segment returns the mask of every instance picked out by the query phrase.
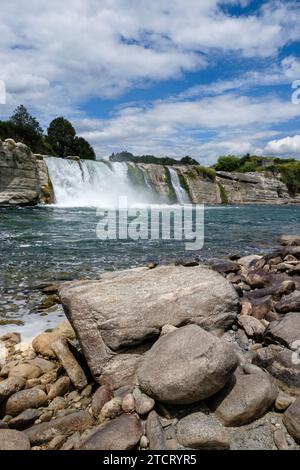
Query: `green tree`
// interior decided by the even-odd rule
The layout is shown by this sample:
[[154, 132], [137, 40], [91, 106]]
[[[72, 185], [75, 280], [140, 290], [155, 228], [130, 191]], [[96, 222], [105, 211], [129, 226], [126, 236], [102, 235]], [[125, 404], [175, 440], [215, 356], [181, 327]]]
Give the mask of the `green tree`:
[[188, 156], [186, 156], [184, 157], [180, 160], [181, 165], [182, 164], [187, 165], [197, 165], [200, 163], [198, 162], [194, 159]]
[[54, 151], [57, 156], [64, 158], [72, 154], [73, 147], [76, 134], [75, 130], [71, 123], [66, 119], [62, 117], [58, 117], [51, 122], [48, 128], [47, 134], [47, 140], [50, 144]]
[[240, 167], [240, 159], [237, 157], [233, 155], [229, 155], [227, 156], [223, 156], [219, 157], [217, 164], [215, 166], [215, 170], [218, 171], [225, 171], [229, 172], [234, 171], [238, 171]]
[[77, 137], [77, 135], [74, 139], [72, 149], [72, 154], [77, 155], [82, 159], [96, 160], [96, 156], [93, 147], [82, 137]]
[[30, 115], [25, 106], [21, 105], [15, 109], [13, 114], [8, 121], [0, 121], [0, 137], [3, 139], [8, 138], [12, 138], [18, 142], [22, 142], [29, 146], [33, 151], [37, 151], [37, 149], [41, 146], [43, 139], [43, 131], [39, 123], [36, 118]]

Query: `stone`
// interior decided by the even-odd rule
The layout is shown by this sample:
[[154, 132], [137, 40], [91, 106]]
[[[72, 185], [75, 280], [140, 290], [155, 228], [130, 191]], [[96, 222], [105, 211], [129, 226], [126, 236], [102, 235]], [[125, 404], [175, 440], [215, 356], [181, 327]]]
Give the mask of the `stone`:
[[296, 312], [300, 312], [300, 291], [298, 290], [297, 290], [288, 295], [283, 296], [281, 300], [275, 304], [275, 308], [277, 312], [281, 313]]
[[0, 339], [0, 340], [4, 342], [8, 342], [15, 345], [21, 342], [21, 337], [19, 333], [14, 332], [12, 333], [7, 333], [1, 336]]
[[281, 429], [276, 429], [273, 434], [274, 442], [278, 450], [288, 450], [289, 448], [287, 441], [284, 434]]
[[281, 320], [271, 322], [267, 328], [264, 337], [266, 342], [269, 343], [281, 344], [291, 349], [294, 349], [293, 346], [300, 338], [300, 312], [295, 312], [291, 313], [287, 313]]
[[136, 381], [135, 377], [138, 366], [142, 359], [142, 355], [132, 353], [128, 354], [124, 353], [125, 354], [117, 354], [112, 357], [105, 365], [103, 365], [101, 377], [98, 380], [100, 384], [108, 385], [114, 390], [127, 385], [134, 385]]
[[28, 437], [32, 445], [37, 445], [42, 444], [49, 441], [58, 435], [62, 434], [66, 436], [69, 436], [77, 431], [82, 432], [89, 428], [93, 427], [94, 421], [90, 414], [86, 411], [76, 411], [62, 417], [59, 417], [48, 422], [44, 422], [40, 424], [37, 424], [30, 428], [24, 431]]
[[60, 449], [65, 442], [66, 441], [66, 437], [62, 435], [57, 435], [49, 442], [48, 447], [49, 450], [55, 450]]
[[246, 281], [248, 285], [250, 285], [252, 289], [261, 288], [266, 287], [264, 286], [268, 284], [269, 278], [268, 274], [262, 269], [258, 269], [260, 270], [253, 271], [249, 271], [245, 274], [244, 275], [245, 281]]
[[115, 397], [110, 400], [110, 401], [106, 402], [102, 408], [100, 413], [98, 419], [100, 423], [105, 421], [107, 419], [112, 419], [116, 417], [117, 415], [121, 413], [122, 409], [122, 398], [120, 397]]
[[57, 338], [52, 344], [52, 348], [68, 375], [75, 388], [80, 390], [84, 388], [88, 383], [86, 376], [83, 370], [68, 347], [68, 341], [64, 338]]
[[255, 299], [251, 299], [251, 316], [252, 316], [260, 320], [265, 319], [272, 308], [273, 305], [271, 296], [266, 296], [259, 298]]
[[48, 397], [50, 400], [58, 396], [62, 396], [66, 394], [69, 390], [71, 385], [70, 377], [62, 376], [56, 382], [51, 385], [48, 393]]
[[285, 246], [289, 245], [290, 246], [300, 246], [300, 236], [298, 235], [283, 235], [280, 237], [280, 241], [281, 245]]
[[190, 448], [204, 450], [225, 450], [230, 448], [229, 437], [227, 430], [218, 421], [214, 416], [205, 414], [201, 412], [193, 413], [185, 417], [178, 422], [177, 429], [177, 440], [184, 446]]
[[42, 373], [42, 370], [37, 366], [33, 364], [23, 363], [11, 368], [9, 373], [9, 377], [16, 376], [21, 377], [25, 379], [32, 379], [40, 377]]
[[46, 332], [42, 333], [35, 338], [32, 343], [32, 346], [35, 352], [40, 355], [52, 358], [56, 358], [56, 355], [52, 348], [52, 344], [57, 338], [62, 336], [61, 332], [55, 330], [51, 332]]
[[247, 269], [251, 268], [256, 266], [256, 263], [262, 259], [262, 256], [258, 255], [248, 255], [243, 257], [242, 257], [237, 260], [237, 263]]
[[260, 337], [264, 334], [265, 328], [263, 324], [257, 318], [247, 315], [240, 315], [238, 319], [238, 322], [241, 327], [245, 330], [246, 334], [250, 337]]
[[144, 435], [143, 435], [140, 440], [140, 446], [143, 450], [144, 449], [148, 448], [149, 442], [148, 438]]
[[283, 416], [283, 421], [289, 433], [297, 443], [300, 443], [300, 397], [298, 397], [294, 402], [285, 412]]
[[161, 330], [160, 335], [162, 336], [170, 333], [176, 330], [178, 328], [172, 325], [164, 325]]
[[40, 410], [32, 409], [27, 409], [9, 421], [9, 427], [11, 428], [20, 430], [30, 426], [40, 417], [42, 413]]
[[21, 413], [27, 409], [32, 408], [38, 408], [44, 405], [47, 401], [47, 395], [43, 391], [36, 388], [22, 390], [9, 397], [7, 401], [5, 407], [5, 413], [12, 416], [16, 416]]
[[220, 273], [224, 273], [226, 274], [239, 272], [240, 268], [239, 264], [229, 260], [225, 260], [219, 259], [221, 260], [213, 260], [210, 264], [211, 268], [216, 271]]
[[196, 325], [187, 325], [159, 339], [147, 353], [137, 372], [137, 376], [140, 387], [147, 395], [161, 402], [173, 404], [190, 404], [206, 398], [223, 388], [237, 366], [238, 360], [232, 346]]
[[142, 416], [147, 414], [154, 408], [155, 402], [152, 398], [141, 392], [142, 391], [138, 388], [133, 389], [133, 394], [135, 401], [135, 408], [137, 413]]
[[295, 401], [296, 397], [291, 396], [281, 391], [280, 391], [276, 399], [275, 404], [275, 408], [276, 410], [281, 412], [284, 411]]
[[291, 293], [296, 290], [296, 285], [294, 281], [290, 280], [286, 280], [282, 282], [279, 285], [274, 288], [273, 294], [273, 298], [276, 300], [280, 300], [280, 299], [283, 295], [287, 295]]
[[81, 395], [84, 398], [88, 398], [92, 395], [93, 389], [93, 385], [91, 384], [89, 384], [82, 390]]
[[272, 345], [262, 348], [256, 351], [252, 361], [253, 363], [266, 370], [279, 382], [281, 388], [295, 394], [299, 394], [300, 382], [300, 368], [299, 359], [297, 353], [279, 345]]
[[3, 380], [0, 384], [0, 403], [4, 400], [8, 398], [15, 393], [20, 391], [25, 388], [26, 382], [25, 378], [20, 377], [16, 376], [18, 377], [13, 376]]
[[43, 374], [47, 373], [53, 370], [56, 366], [56, 364], [51, 361], [45, 359], [41, 357], [35, 357], [35, 358], [29, 361], [29, 363], [34, 365], [40, 368]]
[[[104, 367], [112, 356], [112, 351], [120, 351], [127, 347], [137, 345], [151, 338], [157, 337], [162, 327], [167, 324], [177, 326], [187, 323], [195, 323], [208, 330], [228, 329], [236, 318], [239, 310], [239, 298], [233, 286], [220, 274], [204, 266], [186, 268], [182, 266], [159, 266], [155, 269], [139, 268], [103, 274], [99, 281], [77, 281], [63, 284], [59, 291], [64, 309], [77, 334], [92, 373], [97, 381], [101, 375]], [[137, 296], [137, 292], [144, 294]]]
[[48, 409], [50, 410], [57, 411], [66, 408], [67, 404], [66, 400], [62, 397], [60, 397], [58, 396], [53, 399], [48, 406]]
[[134, 411], [135, 409], [135, 401], [133, 395], [130, 393], [123, 398], [122, 403], [122, 410], [126, 413], [130, 413]]
[[149, 450], [166, 450], [167, 448], [165, 436], [163, 428], [161, 424], [157, 413], [153, 409], [149, 414], [146, 421], [146, 434], [149, 441]]
[[96, 419], [98, 417], [104, 405], [108, 402], [113, 398], [113, 394], [111, 389], [109, 387], [103, 385], [103, 386], [99, 387], [94, 394], [92, 400], [92, 409], [93, 415]]
[[209, 400], [209, 406], [216, 416], [226, 426], [239, 426], [247, 424], [259, 418], [272, 406], [276, 399], [278, 393], [277, 388], [268, 374], [249, 374], [245, 375], [235, 374], [224, 388], [217, 394]]
[[28, 437], [22, 432], [16, 430], [6, 429], [0, 429], [0, 451], [30, 450], [30, 443]]
[[79, 450], [129, 450], [134, 448], [140, 440], [143, 434], [143, 428], [141, 422], [137, 416], [133, 414], [122, 414], [122, 415], [97, 427], [93, 433], [84, 440], [79, 446]]

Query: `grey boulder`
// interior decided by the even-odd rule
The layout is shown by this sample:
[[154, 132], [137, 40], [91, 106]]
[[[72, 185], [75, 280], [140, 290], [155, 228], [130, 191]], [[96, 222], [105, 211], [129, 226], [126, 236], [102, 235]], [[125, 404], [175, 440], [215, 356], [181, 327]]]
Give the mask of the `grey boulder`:
[[171, 404], [190, 404], [209, 397], [222, 389], [238, 365], [238, 359], [231, 345], [227, 343], [196, 325], [188, 325], [160, 338], [147, 353], [137, 372], [137, 377], [140, 387], [146, 394], [159, 401]]
[[222, 425], [214, 416], [205, 414], [201, 412], [197, 412], [189, 415], [180, 420], [177, 426], [177, 438], [180, 443], [186, 447], [204, 450], [225, 450], [230, 448], [228, 431]]

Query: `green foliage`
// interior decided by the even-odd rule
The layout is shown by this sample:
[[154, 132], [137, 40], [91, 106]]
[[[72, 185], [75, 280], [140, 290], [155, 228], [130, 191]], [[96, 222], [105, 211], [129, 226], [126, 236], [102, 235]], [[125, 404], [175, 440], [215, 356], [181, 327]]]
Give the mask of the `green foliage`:
[[178, 173], [179, 180], [181, 187], [185, 190], [188, 195], [190, 199], [191, 201], [192, 199], [189, 186], [184, 175], [180, 173]]
[[129, 162], [136, 163], [159, 164], [169, 166], [181, 164], [186, 165], [198, 165], [197, 161], [188, 156], [184, 157], [179, 161], [175, 159], [168, 157], [156, 157], [153, 155], [148, 155], [136, 156], [131, 153], [127, 151], [121, 151], [123, 152], [114, 153], [108, 158], [112, 162]]
[[50, 124], [48, 128], [48, 135], [47, 140], [51, 145], [55, 153], [60, 157], [64, 158], [68, 156], [72, 155], [73, 145], [76, 133], [74, 128], [69, 121], [62, 117], [58, 117], [53, 120]]
[[216, 171], [224, 171], [228, 172], [239, 171], [240, 165], [240, 159], [237, 157], [233, 155], [229, 155], [227, 156], [223, 156], [219, 157], [217, 164], [214, 167]]
[[72, 146], [72, 154], [80, 156], [81, 159], [96, 160], [96, 156], [94, 150], [87, 140], [86, 141], [83, 137], [79, 137], [75, 136]]
[[204, 177], [208, 178], [212, 181], [215, 181], [216, 175], [216, 173], [214, 169], [213, 168], [209, 168], [198, 165], [197, 164], [196, 170], [198, 174]]
[[180, 164], [187, 165], [198, 165], [198, 162], [194, 159], [188, 156], [183, 157], [180, 161]]
[[225, 189], [223, 185], [219, 182], [218, 185], [219, 187], [221, 200], [222, 204], [228, 204], [228, 197]]
[[145, 182], [144, 175], [141, 169], [136, 166], [137, 165], [132, 164], [128, 164], [127, 167], [127, 174], [134, 186], [145, 186]]
[[170, 172], [168, 167], [166, 165], [165, 167], [165, 180], [168, 186], [168, 194], [167, 196], [170, 203], [176, 203], [177, 201], [176, 193], [175, 192], [172, 184]]
[[299, 193], [300, 193], [300, 162], [298, 161], [299, 162], [294, 161], [289, 163], [280, 164], [280, 171], [282, 180], [286, 185], [291, 195], [294, 196]]

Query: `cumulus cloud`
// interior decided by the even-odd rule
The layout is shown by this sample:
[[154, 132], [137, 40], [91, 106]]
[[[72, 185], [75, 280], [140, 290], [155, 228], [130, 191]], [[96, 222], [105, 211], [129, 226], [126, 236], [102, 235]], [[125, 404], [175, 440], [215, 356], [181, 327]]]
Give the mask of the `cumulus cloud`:
[[265, 149], [267, 153], [268, 152], [272, 154], [287, 155], [295, 155], [299, 157], [300, 153], [300, 135], [296, 135], [292, 136], [288, 136], [280, 139], [275, 140], [271, 140], [267, 145]]

